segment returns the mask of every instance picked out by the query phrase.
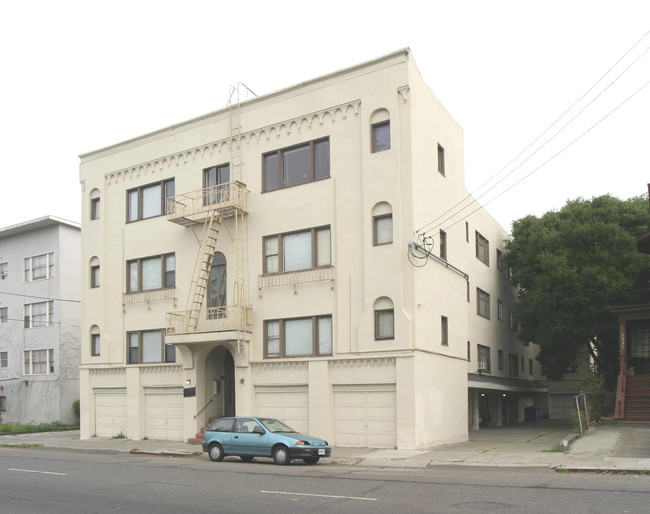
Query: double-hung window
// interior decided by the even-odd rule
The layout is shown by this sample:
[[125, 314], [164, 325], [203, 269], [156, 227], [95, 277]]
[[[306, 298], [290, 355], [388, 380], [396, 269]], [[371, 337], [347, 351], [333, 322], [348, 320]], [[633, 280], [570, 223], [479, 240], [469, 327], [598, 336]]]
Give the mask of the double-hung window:
[[491, 372], [490, 351], [490, 347], [478, 344], [477, 347], [478, 358], [479, 364], [478, 369], [487, 372]]
[[131, 293], [158, 289], [175, 287], [175, 254], [172, 253], [163, 255], [138, 259], [127, 261], [127, 292]]
[[8, 321], [8, 307], [0, 307], [0, 323], [7, 323]]
[[205, 205], [213, 204], [228, 201], [230, 197], [229, 182], [230, 184], [230, 167], [229, 163], [223, 164], [204, 169], [203, 174], [203, 184], [204, 188], [203, 203]]
[[330, 164], [329, 137], [299, 145], [263, 154], [263, 192], [271, 191], [327, 178], [330, 176]]
[[375, 340], [385, 340], [394, 339], [394, 309], [382, 309], [378, 310], [375, 310]]
[[0, 279], [3, 280], [8, 277], [8, 264], [7, 262], [3, 262], [1, 263], [0, 264]]
[[477, 314], [482, 317], [490, 319], [490, 295], [486, 292], [478, 288], [477, 289]]
[[6, 352], [0, 352], [0, 368], [7, 368], [8, 366], [8, 352], [4, 351]]
[[174, 179], [167, 180], [132, 189], [127, 191], [127, 222], [132, 222], [162, 215], [167, 212], [167, 200], [175, 195], [175, 184]]
[[25, 258], [25, 282], [30, 282], [38, 280], [52, 278], [54, 274], [54, 253], [52, 252], [46, 254]]
[[328, 355], [332, 355], [332, 315], [299, 318], [264, 321], [264, 354], [266, 358], [277, 358]]
[[45, 350], [28, 350], [24, 351], [24, 375], [35, 375], [54, 374], [54, 349], [47, 349]]
[[175, 351], [175, 346], [165, 343], [165, 330], [148, 330], [146, 331], [136, 331], [127, 333], [128, 356], [128, 364], [151, 363], [176, 362]]
[[391, 148], [390, 133], [390, 121], [385, 121], [376, 123], [371, 126], [372, 136], [372, 152], [374, 153], [390, 149]]
[[489, 241], [484, 237], [477, 231], [475, 232], [476, 244], [476, 256], [480, 261], [489, 266]]
[[44, 302], [40, 302], [31, 304], [24, 304], [24, 328], [32, 328], [49, 326], [53, 320], [53, 301], [48, 301]]
[[392, 244], [393, 240], [393, 219], [392, 214], [378, 215], [373, 218], [373, 245], [378, 246]]
[[320, 227], [304, 231], [268, 236], [264, 238], [264, 274], [295, 271], [331, 266], [331, 235], [330, 227]]

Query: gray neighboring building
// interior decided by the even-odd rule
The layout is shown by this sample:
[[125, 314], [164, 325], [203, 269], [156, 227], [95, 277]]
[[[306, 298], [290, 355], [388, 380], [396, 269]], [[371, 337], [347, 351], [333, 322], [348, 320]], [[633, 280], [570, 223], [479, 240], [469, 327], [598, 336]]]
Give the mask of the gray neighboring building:
[[55, 217], [47, 216], [0, 229], [0, 417], [3, 423], [45, 423], [54, 421], [77, 422], [77, 417], [73, 410], [73, 402], [79, 398], [80, 333], [81, 317], [81, 278], [80, 274], [81, 238], [80, 225]]

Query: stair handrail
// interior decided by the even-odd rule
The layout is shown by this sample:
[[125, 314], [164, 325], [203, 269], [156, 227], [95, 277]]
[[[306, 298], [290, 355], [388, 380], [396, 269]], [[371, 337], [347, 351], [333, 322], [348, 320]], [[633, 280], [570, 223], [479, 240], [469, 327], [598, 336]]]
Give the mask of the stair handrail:
[[211, 398], [204, 406], [200, 411], [199, 410], [195, 416], [194, 414], [194, 419], [195, 419], [206, 409], [209, 404], [213, 402], [213, 398]]

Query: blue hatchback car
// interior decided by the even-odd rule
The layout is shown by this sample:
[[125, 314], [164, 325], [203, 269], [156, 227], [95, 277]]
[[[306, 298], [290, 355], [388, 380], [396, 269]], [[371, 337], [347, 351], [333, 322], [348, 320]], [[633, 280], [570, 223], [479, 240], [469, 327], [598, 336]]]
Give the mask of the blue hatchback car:
[[245, 462], [250, 462], [255, 457], [271, 457], [276, 464], [287, 465], [293, 459], [301, 459], [307, 464], [315, 464], [323, 457], [330, 457], [331, 449], [327, 441], [299, 433], [279, 420], [271, 418], [243, 417], [228, 417], [216, 420], [206, 429], [203, 443], [203, 451], [207, 452], [211, 460], [217, 462], [230, 455], [238, 456]]

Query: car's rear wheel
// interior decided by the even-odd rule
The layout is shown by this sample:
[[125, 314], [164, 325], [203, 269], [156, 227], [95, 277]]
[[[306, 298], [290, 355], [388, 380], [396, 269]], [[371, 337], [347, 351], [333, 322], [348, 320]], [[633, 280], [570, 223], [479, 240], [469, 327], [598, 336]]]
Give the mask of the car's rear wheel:
[[317, 463], [320, 459], [320, 457], [307, 457], [309, 458], [305, 458], [302, 460], [306, 463], [304, 464], [312, 465]]
[[283, 446], [277, 446], [273, 451], [273, 459], [275, 464], [280, 465], [287, 465], [290, 463], [291, 459], [290, 453], [287, 447]]
[[240, 456], [241, 460], [244, 462], [248, 463], [253, 461], [254, 457], [252, 456]]
[[222, 461], [224, 457], [223, 449], [220, 444], [214, 442], [209, 448], [208, 453], [209, 457], [212, 461], [217, 462]]

